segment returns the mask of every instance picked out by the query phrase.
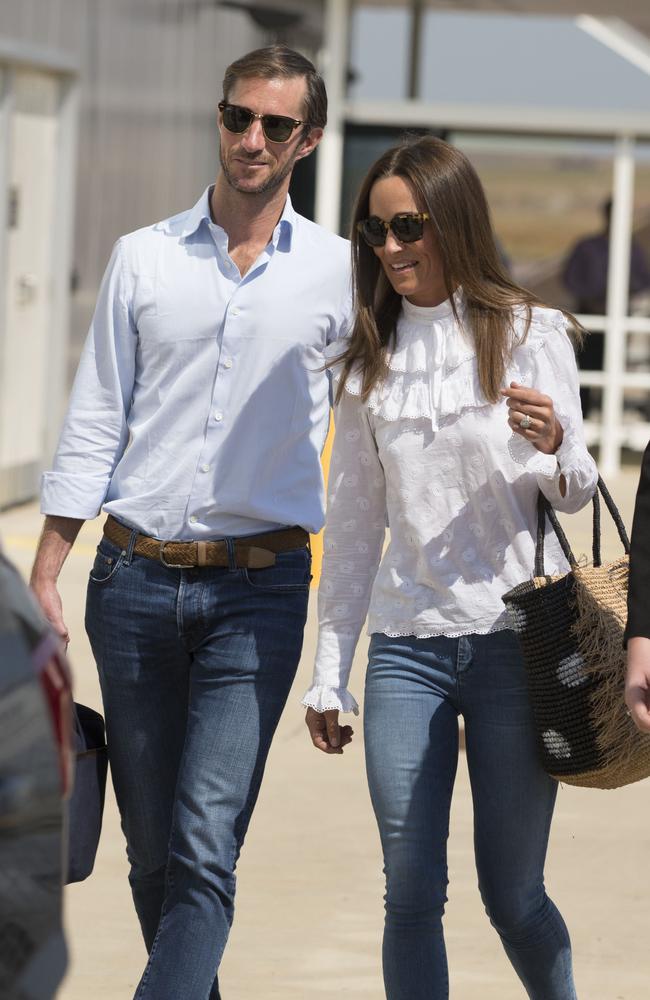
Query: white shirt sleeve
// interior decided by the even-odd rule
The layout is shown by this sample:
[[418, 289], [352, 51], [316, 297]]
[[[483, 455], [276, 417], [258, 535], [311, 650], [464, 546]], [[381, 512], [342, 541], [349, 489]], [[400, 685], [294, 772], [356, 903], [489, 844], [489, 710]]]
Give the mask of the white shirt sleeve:
[[369, 418], [368, 408], [356, 397], [345, 391], [335, 409], [336, 430], [330, 467], [323, 563], [318, 597], [319, 637], [312, 685], [303, 698], [303, 704], [319, 711], [330, 709], [358, 712], [357, 702], [346, 689], [356, 645], [367, 614], [373, 583], [381, 557], [386, 525], [385, 480]]
[[344, 287], [343, 295], [341, 301], [338, 312], [338, 325], [331, 332], [327, 339], [328, 344], [338, 341], [342, 341], [349, 336], [352, 324], [353, 302], [351, 283], [351, 278]]
[[[549, 331], [543, 348], [537, 354], [532, 386], [552, 398], [556, 416], [563, 428], [563, 441], [554, 455], [544, 455], [538, 451], [535, 462], [539, 487], [554, 508], [565, 513], [573, 513], [583, 508], [591, 499], [596, 488], [598, 473], [594, 460], [588, 451], [584, 435], [579, 390], [579, 380], [574, 350], [566, 331], [558, 326]], [[563, 497], [560, 491], [560, 479], [563, 474], [566, 484], [566, 491]]]
[[99, 512], [107, 492], [112, 473], [128, 442], [127, 416], [130, 408], [135, 376], [137, 333], [130, 308], [130, 297], [124, 270], [122, 243], [117, 241], [103, 280], [93, 318], [81, 358], [53, 465], [53, 470], [44, 473], [42, 480], [41, 513], [84, 519], [94, 518]]

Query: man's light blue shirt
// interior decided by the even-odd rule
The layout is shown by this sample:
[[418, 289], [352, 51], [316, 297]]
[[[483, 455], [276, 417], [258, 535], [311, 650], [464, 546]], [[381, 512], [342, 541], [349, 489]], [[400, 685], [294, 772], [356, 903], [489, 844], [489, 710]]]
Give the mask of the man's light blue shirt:
[[324, 346], [347, 332], [350, 314], [349, 244], [294, 212], [289, 197], [269, 244], [243, 278], [229, 255], [227, 233], [211, 221], [208, 188], [192, 210], [121, 238], [114, 247], [80, 363], [52, 470], [42, 476], [42, 513], [85, 519], [96, 517], [101, 508], [144, 533], [163, 539], [203, 539], [246, 534], [295, 524], [316, 533], [324, 522], [324, 490], [320, 459], [329, 424], [329, 380], [322, 368]]

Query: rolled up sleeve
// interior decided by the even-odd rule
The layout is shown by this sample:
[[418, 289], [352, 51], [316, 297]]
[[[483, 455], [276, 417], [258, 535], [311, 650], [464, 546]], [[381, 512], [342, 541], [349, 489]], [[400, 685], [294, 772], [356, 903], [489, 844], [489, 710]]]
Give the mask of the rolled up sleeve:
[[102, 283], [94, 315], [82, 354], [52, 468], [43, 474], [41, 492], [41, 512], [45, 514], [87, 519], [97, 516], [105, 499], [113, 472], [128, 443], [128, 418], [135, 377], [137, 334], [131, 310], [131, 280], [126, 268], [123, 240], [116, 243]]

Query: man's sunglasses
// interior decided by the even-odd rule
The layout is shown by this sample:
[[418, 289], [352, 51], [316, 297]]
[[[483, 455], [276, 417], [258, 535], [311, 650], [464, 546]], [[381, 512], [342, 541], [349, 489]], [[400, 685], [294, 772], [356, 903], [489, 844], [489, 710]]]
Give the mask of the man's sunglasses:
[[241, 134], [245, 133], [254, 120], [260, 120], [265, 137], [270, 141], [278, 143], [287, 142], [291, 137], [295, 129], [308, 123], [288, 117], [270, 114], [257, 114], [244, 107], [227, 103], [222, 101], [218, 105], [225, 128], [232, 133]]
[[414, 243], [423, 237], [424, 223], [430, 220], [430, 216], [426, 213], [398, 213], [388, 222], [376, 216], [372, 216], [357, 223], [357, 229], [367, 244], [371, 247], [379, 247], [385, 244], [389, 228], [400, 243]]

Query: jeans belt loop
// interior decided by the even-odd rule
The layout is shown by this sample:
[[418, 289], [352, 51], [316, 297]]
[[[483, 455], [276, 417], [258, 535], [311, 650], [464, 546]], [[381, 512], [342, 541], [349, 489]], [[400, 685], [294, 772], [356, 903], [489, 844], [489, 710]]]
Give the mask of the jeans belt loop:
[[124, 561], [124, 566], [130, 566], [133, 557], [133, 553], [138, 537], [138, 533], [137, 529], [131, 529], [131, 531]]
[[206, 541], [197, 541], [196, 545], [197, 547], [197, 563], [198, 567], [203, 567], [207, 565], [207, 545]]

